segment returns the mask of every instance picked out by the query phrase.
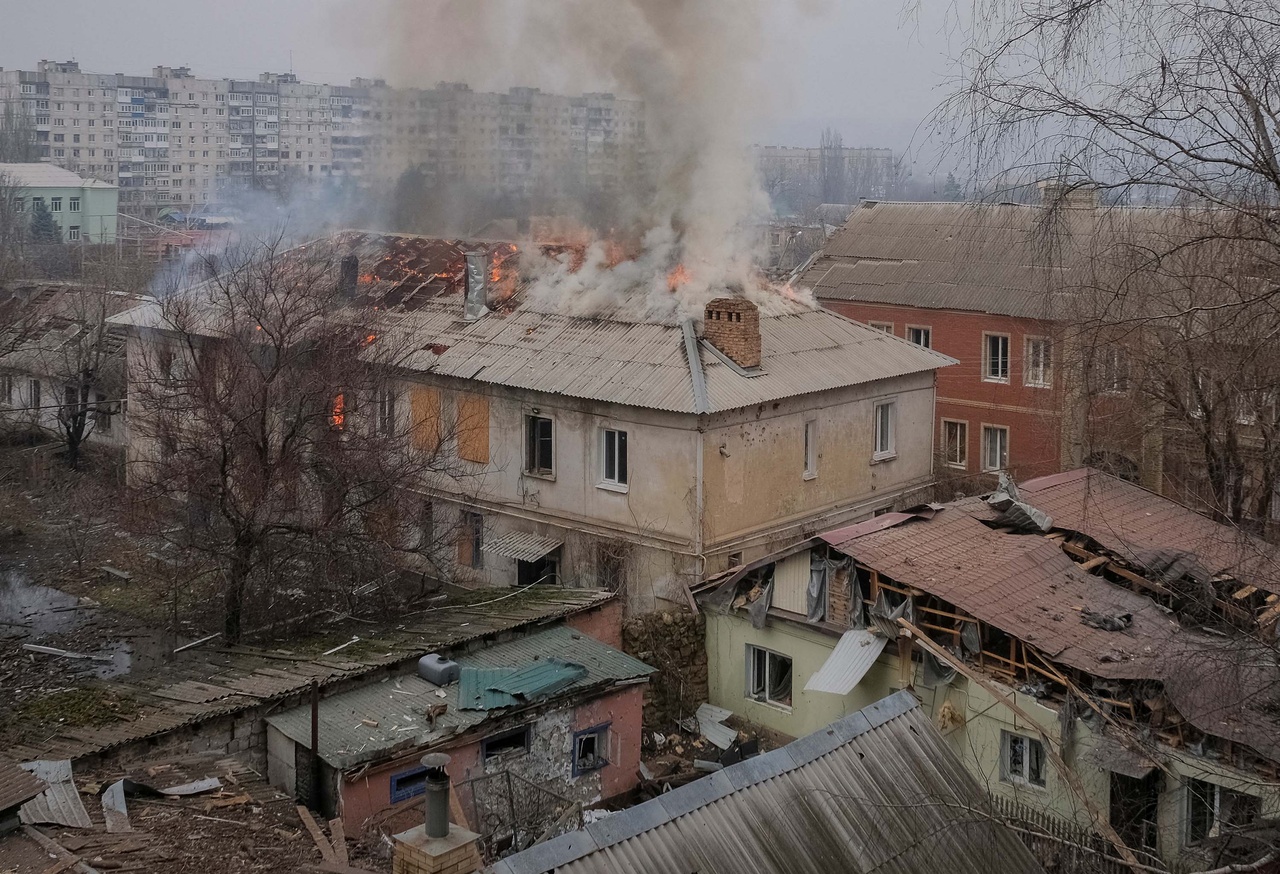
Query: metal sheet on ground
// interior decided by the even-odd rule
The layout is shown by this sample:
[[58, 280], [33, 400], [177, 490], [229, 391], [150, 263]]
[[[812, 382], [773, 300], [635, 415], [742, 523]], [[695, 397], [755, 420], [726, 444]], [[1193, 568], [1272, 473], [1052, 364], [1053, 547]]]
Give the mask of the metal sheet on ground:
[[123, 779], [109, 786], [103, 793], [101, 799], [106, 829], [110, 833], [120, 833], [133, 831], [128, 816]]

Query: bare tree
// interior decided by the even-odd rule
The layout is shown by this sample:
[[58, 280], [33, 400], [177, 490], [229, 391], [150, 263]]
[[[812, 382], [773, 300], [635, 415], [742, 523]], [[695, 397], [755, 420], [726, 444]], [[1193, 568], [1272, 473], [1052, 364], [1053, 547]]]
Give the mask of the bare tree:
[[466, 472], [448, 452], [452, 430], [438, 403], [425, 402], [397, 376], [413, 335], [389, 315], [354, 302], [349, 284], [340, 283], [337, 256], [320, 249], [281, 251], [276, 240], [237, 259], [222, 256], [217, 276], [195, 287], [174, 290], [137, 321], [130, 351], [131, 487], [140, 500], [186, 512], [186, 523], [175, 532], [171, 513], [157, 513], [155, 529], [210, 562], [221, 573], [223, 633], [233, 643], [264, 617], [285, 618], [317, 609], [389, 609], [421, 591], [398, 572], [410, 552], [441, 576], [436, 547], [451, 542], [446, 514], [433, 512], [432, 496], [465, 494]]
[[40, 150], [37, 140], [34, 120], [21, 102], [6, 102], [0, 112], [0, 163], [32, 163], [40, 160]]

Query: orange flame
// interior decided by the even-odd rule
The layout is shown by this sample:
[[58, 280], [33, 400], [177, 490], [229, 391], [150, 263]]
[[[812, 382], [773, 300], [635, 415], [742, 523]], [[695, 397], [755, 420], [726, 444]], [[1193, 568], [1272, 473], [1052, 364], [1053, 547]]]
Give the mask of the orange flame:
[[345, 399], [343, 394], [339, 393], [335, 398], [333, 404], [330, 417], [331, 427], [336, 430], [343, 430], [345, 425]]
[[691, 278], [687, 269], [683, 264], [679, 264], [667, 275], [667, 285], [670, 292], [675, 293], [682, 286], [688, 283]]

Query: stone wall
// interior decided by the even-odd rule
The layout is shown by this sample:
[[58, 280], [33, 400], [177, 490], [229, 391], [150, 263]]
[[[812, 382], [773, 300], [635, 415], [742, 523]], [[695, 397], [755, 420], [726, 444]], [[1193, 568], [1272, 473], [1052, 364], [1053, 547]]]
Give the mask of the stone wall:
[[669, 733], [674, 731], [679, 719], [693, 716], [700, 704], [708, 701], [708, 668], [705, 638], [705, 621], [703, 615], [685, 612], [661, 612], [638, 617], [627, 621], [623, 628], [623, 647], [626, 652], [657, 669], [646, 689], [644, 704], [644, 725], [647, 730]]

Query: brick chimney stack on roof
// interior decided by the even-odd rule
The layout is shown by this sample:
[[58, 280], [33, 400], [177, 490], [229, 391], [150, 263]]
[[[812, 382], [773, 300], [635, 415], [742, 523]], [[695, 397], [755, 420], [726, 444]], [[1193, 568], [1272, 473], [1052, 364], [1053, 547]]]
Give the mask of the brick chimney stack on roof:
[[450, 756], [437, 753], [424, 756], [422, 762], [426, 769], [426, 792], [424, 824], [394, 836], [393, 874], [474, 874], [481, 869], [482, 861], [478, 848], [479, 835], [449, 822], [450, 796], [450, 779], [445, 769]]
[[761, 338], [759, 310], [755, 304], [742, 298], [716, 298], [706, 305], [703, 338], [741, 368], [759, 368], [761, 362]]

